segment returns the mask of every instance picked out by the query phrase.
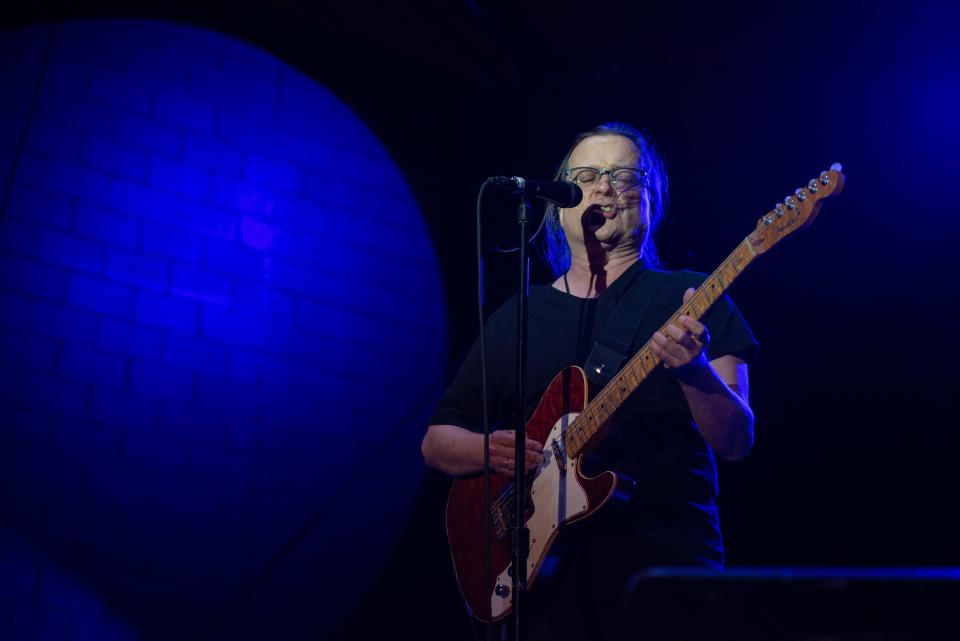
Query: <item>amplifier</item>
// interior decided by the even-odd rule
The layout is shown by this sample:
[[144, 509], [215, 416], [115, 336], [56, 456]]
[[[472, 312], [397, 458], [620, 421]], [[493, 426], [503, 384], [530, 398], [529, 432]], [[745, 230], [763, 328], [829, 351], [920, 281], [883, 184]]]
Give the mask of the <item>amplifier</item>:
[[627, 628], [634, 631], [636, 640], [668, 641], [736, 639], [740, 641], [907, 641], [960, 640], [960, 568], [741, 568], [718, 572], [692, 568], [652, 568], [634, 576], [628, 588]]

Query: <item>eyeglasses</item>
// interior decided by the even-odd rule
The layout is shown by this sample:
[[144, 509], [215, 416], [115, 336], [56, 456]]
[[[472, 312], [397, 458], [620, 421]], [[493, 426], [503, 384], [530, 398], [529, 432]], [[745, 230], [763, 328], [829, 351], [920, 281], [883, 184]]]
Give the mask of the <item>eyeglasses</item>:
[[641, 169], [623, 168], [614, 168], [601, 170], [593, 167], [575, 167], [564, 170], [564, 177], [582, 187], [591, 187], [599, 185], [602, 176], [607, 175], [611, 186], [618, 192], [626, 191], [638, 187], [646, 176], [646, 172]]

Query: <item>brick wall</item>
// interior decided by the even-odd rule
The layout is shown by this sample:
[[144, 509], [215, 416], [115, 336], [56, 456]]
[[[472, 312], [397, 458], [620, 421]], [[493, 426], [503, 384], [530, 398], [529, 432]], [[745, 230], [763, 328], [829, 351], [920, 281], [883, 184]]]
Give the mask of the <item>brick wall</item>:
[[[0, 524], [0, 624], [48, 638], [163, 638], [195, 632], [226, 611], [214, 634], [256, 638], [262, 618], [311, 606], [310, 618], [335, 620], [374, 573], [400, 530], [419, 480], [418, 439], [444, 366], [443, 301], [432, 246], [409, 190], [384, 149], [348, 108], [322, 87], [262, 51], [223, 35], [157, 22], [103, 20], [60, 24], [44, 67], [50, 25], [3, 34], [0, 80], [9, 99], [0, 108], [0, 180], [16, 173], [0, 227]], [[297, 546], [298, 561], [285, 560], [239, 609], [237, 596], [318, 510], [322, 513]], [[110, 615], [91, 618], [69, 596], [79, 589]], [[42, 81], [21, 157], [15, 153], [41, 72]], [[336, 571], [338, 591], [316, 597]], [[53, 575], [71, 577], [48, 586], [43, 577]]]

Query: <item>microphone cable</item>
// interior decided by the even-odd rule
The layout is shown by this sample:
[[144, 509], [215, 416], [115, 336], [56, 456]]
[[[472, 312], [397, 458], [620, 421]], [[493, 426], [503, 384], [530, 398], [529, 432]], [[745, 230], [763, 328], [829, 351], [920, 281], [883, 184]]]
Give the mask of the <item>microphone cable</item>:
[[[489, 585], [491, 576], [491, 536], [490, 509], [491, 501], [490, 454], [489, 449], [490, 429], [488, 413], [488, 398], [486, 360], [484, 304], [484, 271], [482, 241], [482, 198], [492, 179], [488, 178], [483, 183], [478, 193], [476, 204], [476, 242], [478, 311], [481, 376], [481, 392], [483, 435], [483, 471], [484, 531], [484, 585]], [[485, 641], [492, 641], [493, 635], [492, 622], [486, 622], [485, 627]]]
[[[545, 228], [547, 216], [545, 209], [540, 221], [540, 224], [536, 230], [531, 236], [528, 241], [528, 246], [533, 246], [536, 241]], [[503, 248], [497, 245], [496, 245], [491, 248], [496, 254], [509, 254], [519, 252], [519, 247]]]

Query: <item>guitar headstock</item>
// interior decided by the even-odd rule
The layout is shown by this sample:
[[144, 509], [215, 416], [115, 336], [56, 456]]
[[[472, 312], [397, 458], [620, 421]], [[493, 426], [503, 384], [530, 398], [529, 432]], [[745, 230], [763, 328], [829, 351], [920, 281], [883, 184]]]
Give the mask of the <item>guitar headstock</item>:
[[748, 236], [748, 240], [756, 254], [763, 254], [784, 238], [795, 231], [812, 223], [818, 214], [824, 199], [841, 192], [844, 184], [844, 177], [840, 163], [834, 163], [829, 170], [822, 172], [818, 177], [813, 179], [804, 187], [798, 189], [759, 219], [756, 229]]

